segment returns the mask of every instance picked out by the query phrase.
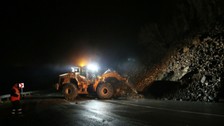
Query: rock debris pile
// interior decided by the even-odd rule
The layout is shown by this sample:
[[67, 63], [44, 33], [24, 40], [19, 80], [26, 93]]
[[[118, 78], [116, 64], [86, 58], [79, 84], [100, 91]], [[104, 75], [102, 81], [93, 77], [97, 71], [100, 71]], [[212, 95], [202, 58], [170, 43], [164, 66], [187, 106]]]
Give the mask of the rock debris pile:
[[204, 101], [208, 102], [217, 101], [223, 97], [224, 79], [224, 28], [223, 23], [217, 23], [213, 29], [210, 29], [208, 32], [196, 37], [193, 39], [181, 49], [176, 51], [175, 53], [168, 58], [169, 60], [166, 65], [167, 67], [163, 71], [157, 78], [157, 80], [174, 81], [180, 82], [180, 89], [174, 94], [167, 96], [169, 100], [170, 99], [182, 100], [195, 101]]

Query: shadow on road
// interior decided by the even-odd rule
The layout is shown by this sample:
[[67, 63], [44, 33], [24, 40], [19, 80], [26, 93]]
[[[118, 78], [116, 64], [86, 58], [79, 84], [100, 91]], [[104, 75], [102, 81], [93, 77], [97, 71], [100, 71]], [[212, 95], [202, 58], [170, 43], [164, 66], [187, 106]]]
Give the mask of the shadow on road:
[[180, 82], [170, 81], [154, 81], [153, 83], [146, 88], [145, 89], [142, 94], [146, 97], [144, 98], [153, 98], [158, 99], [166, 97], [170, 97], [176, 93], [181, 87], [181, 86]]

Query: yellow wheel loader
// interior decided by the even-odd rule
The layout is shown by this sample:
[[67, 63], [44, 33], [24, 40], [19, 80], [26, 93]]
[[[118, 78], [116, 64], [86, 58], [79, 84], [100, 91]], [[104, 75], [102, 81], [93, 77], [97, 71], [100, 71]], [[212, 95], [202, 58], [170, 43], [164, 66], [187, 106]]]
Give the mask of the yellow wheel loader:
[[72, 72], [70, 72], [59, 75], [59, 80], [57, 84], [56, 83], [56, 88], [57, 90], [61, 90], [66, 100], [73, 101], [78, 95], [83, 94], [87, 95], [96, 94], [96, 96], [100, 99], [108, 99], [113, 98], [117, 90], [115, 89], [120, 86], [122, 86], [119, 84], [123, 83], [127, 84], [127, 78], [122, 77], [121, 75], [114, 71], [108, 70], [101, 75], [99, 76], [93, 74], [93, 71], [92, 73], [87, 71], [84, 67], [75, 67], [75, 70]]

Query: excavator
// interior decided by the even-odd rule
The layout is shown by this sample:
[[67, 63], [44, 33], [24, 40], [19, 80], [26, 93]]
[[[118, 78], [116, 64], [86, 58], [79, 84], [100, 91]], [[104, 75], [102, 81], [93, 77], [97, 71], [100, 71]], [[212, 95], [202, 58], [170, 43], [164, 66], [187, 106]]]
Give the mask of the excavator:
[[100, 99], [110, 99], [116, 96], [114, 95], [120, 90], [116, 90], [123, 84], [127, 85], [132, 90], [137, 93], [135, 89], [128, 83], [128, 79], [124, 77], [123, 77], [118, 73], [109, 69], [104, 72], [103, 74], [97, 76], [98, 70], [96, 65], [87, 65], [89, 66], [81, 67], [72, 67], [72, 71], [62, 74], [59, 75], [59, 79], [57, 84], [56, 85], [56, 89], [62, 91], [63, 94], [66, 100], [71, 101], [75, 100], [78, 95], [90, 95], [94, 94]]

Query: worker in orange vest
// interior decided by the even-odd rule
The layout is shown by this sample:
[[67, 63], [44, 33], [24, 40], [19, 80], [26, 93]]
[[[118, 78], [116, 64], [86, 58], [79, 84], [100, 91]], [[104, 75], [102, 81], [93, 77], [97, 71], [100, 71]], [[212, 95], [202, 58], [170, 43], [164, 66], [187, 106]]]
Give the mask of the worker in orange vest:
[[18, 83], [14, 84], [12, 88], [11, 92], [10, 96], [11, 94], [10, 98], [12, 105], [12, 109], [11, 114], [14, 115], [20, 115], [18, 116], [22, 115], [22, 109], [20, 101], [20, 89], [18, 84], [16, 84]]

